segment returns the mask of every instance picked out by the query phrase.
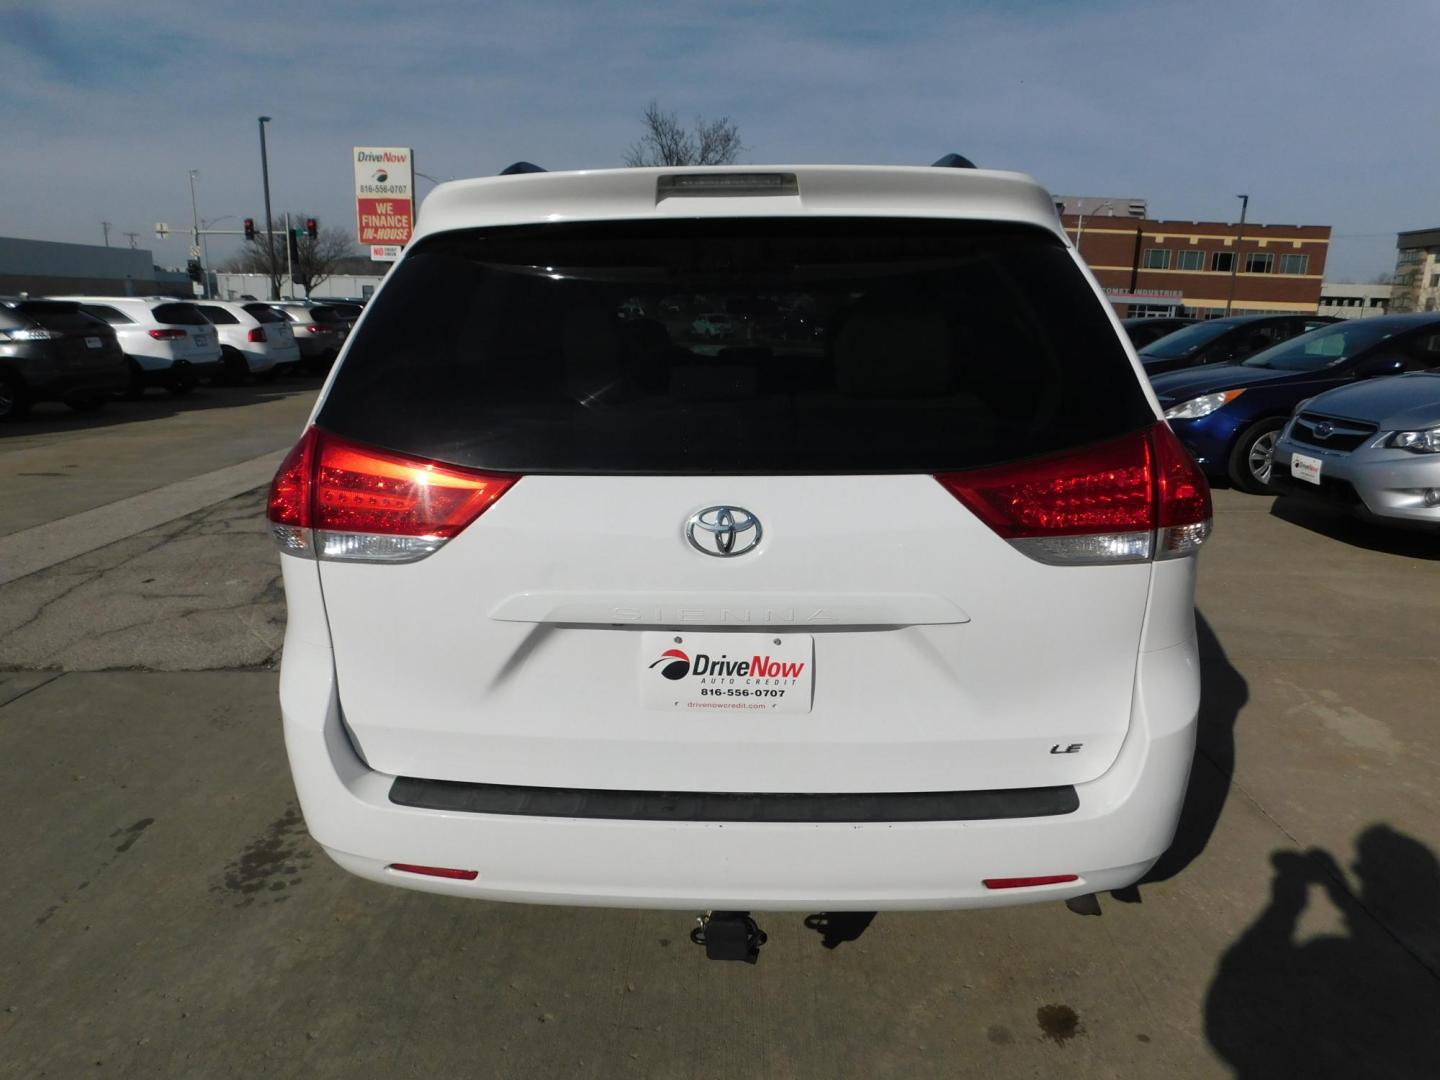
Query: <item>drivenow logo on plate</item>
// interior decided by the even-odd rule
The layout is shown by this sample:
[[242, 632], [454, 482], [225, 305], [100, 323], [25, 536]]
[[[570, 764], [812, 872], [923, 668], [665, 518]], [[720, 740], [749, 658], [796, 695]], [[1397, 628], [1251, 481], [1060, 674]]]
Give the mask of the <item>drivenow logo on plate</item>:
[[641, 697], [648, 707], [690, 710], [720, 710], [809, 712], [812, 696], [813, 639], [809, 635], [701, 634], [663, 640], [657, 633], [644, 643]]

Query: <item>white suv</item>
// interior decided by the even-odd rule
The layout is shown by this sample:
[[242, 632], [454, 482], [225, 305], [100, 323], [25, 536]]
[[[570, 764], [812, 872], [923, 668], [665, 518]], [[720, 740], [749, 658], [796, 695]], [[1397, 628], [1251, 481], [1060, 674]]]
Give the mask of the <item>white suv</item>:
[[132, 392], [139, 393], [149, 385], [160, 385], [177, 394], [189, 393], [200, 379], [218, 376], [222, 371], [221, 352], [215, 329], [193, 303], [169, 297], [127, 297], [68, 296], [56, 298], [77, 301], [83, 311], [110, 324], [115, 331], [130, 367]]
[[287, 319], [266, 302], [206, 300], [195, 305], [215, 327], [220, 341], [227, 382], [241, 382], [247, 375], [264, 376], [294, 368], [300, 361], [300, 352]]
[[[1199, 692], [1193, 601], [1196, 555], [1212, 520], [1207, 482], [1165, 424], [1110, 306], [1063, 233], [1050, 196], [1025, 175], [964, 169], [791, 166], [539, 173], [443, 184], [427, 199], [416, 236], [369, 307], [269, 497], [290, 611], [280, 688], [287, 750], [309, 831], [340, 865], [373, 881], [455, 895], [533, 902], [668, 908], [842, 910], [961, 908], [1076, 897], [1135, 883], [1171, 843], [1191, 765]], [[694, 310], [775, 312], [746, 324], [745, 341], [688, 347]], [[780, 312], [811, 311], [821, 330], [796, 333]]]

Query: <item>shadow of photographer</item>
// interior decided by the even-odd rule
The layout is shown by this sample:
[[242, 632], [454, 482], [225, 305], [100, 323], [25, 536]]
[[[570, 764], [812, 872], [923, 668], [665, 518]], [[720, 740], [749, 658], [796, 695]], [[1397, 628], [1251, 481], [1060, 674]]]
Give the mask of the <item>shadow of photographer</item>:
[[[1375, 825], [1359, 836], [1354, 870], [1360, 889], [1352, 893], [1345, 873], [1332, 856], [1321, 850], [1275, 852], [1270, 859], [1274, 870], [1269, 905], [1221, 958], [1204, 1006], [1206, 1035], [1214, 1049], [1242, 1078], [1305, 1077], [1440, 1077], [1440, 973], [1433, 961], [1433, 945], [1440, 936], [1440, 862], [1427, 846], [1387, 825]], [[1318, 890], [1343, 917], [1345, 932], [1298, 940], [1301, 917]]]

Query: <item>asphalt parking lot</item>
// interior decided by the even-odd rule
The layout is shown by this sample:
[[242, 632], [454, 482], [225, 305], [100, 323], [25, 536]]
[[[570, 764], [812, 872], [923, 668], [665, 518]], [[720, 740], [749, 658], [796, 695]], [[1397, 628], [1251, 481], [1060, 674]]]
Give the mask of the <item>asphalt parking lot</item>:
[[1440, 640], [1440, 540], [1329, 517], [1230, 491], [1216, 491], [1217, 533], [1202, 557], [1199, 602], [1205, 669], [1201, 742], [1179, 838], [1148, 880], [1122, 896], [1102, 896], [1102, 918], [1077, 917], [1058, 904], [971, 913], [819, 918], [760, 916], [771, 940], [757, 966], [706, 963], [680, 914], [493, 905], [385, 889], [346, 876], [311, 845], [295, 804], [281, 744], [275, 682], [284, 615], [275, 555], [262, 527], [262, 483], [298, 430], [316, 389], [313, 381], [119, 405], [94, 418], [44, 410], [0, 435], [0, 802], [7, 867], [0, 885], [0, 1076], [634, 1076], [639, 1077], [1440, 1076], [1433, 1018], [1440, 1014], [1440, 750], [1433, 735]]

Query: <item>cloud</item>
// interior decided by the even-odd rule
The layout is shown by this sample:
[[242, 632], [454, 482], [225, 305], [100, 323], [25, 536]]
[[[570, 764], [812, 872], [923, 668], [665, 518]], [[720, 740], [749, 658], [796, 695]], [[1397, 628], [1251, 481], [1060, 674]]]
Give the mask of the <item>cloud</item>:
[[[257, 0], [238, 6], [153, 1], [119, 16], [110, 1], [66, 0], [7, 14], [0, 101], [22, 168], [11, 180], [0, 232], [94, 242], [102, 218], [139, 231], [162, 219], [178, 229], [190, 220], [187, 169], [199, 169], [202, 215], [261, 216], [256, 115], [271, 114], [271, 173], [275, 204], [349, 221], [352, 144], [414, 145], [420, 169], [440, 177], [491, 173], [521, 157], [555, 168], [615, 165], [639, 132], [639, 113], [652, 96], [683, 116], [727, 114], [737, 121], [751, 160], [924, 163], [955, 149], [983, 165], [1027, 170], [1056, 191], [1144, 196], [1156, 214], [1187, 219], [1233, 218], [1237, 191], [1249, 192], [1254, 220], [1335, 225], [1334, 271], [1368, 275], [1391, 266], [1394, 230], [1435, 224], [1433, 177], [1440, 175], [1437, 105], [1396, 85], [1414, 43], [1440, 36], [1440, 9], [1430, 0], [1400, 0], [1357, 16], [1349, 4], [1161, 3], [834, 3], [815, 8], [769, 3], [566, 3], [294, 4]], [[183, 259], [183, 241], [151, 245], [164, 263]]]

